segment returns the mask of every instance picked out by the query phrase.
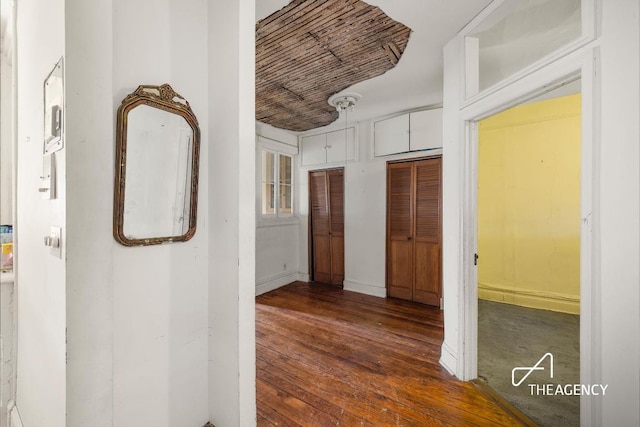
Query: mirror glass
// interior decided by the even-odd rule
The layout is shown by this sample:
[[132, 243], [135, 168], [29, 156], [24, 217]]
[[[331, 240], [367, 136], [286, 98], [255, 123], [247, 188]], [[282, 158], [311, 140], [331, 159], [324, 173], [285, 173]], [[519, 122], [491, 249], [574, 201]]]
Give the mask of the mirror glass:
[[158, 88], [146, 86], [125, 98], [118, 114], [118, 132], [114, 234], [117, 241], [127, 246], [145, 245], [188, 240], [194, 235], [196, 222], [198, 155], [199, 132], [196, 120], [186, 102], [172, 90], [162, 95], [160, 89], [168, 85]]

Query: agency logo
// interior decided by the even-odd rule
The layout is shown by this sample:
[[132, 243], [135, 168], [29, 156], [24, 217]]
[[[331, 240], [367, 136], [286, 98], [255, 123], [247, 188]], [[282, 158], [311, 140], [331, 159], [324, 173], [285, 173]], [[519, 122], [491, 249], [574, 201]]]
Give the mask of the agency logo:
[[[567, 396], [583, 395], [592, 396], [605, 396], [609, 384], [556, 384], [550, 382], [546, 383], [527, 383], [531, 395], [542, 396], [554, 396], [558, 395]], [[543, 355], [533, 366], [519, 366], [512, 369], [511, 379], [513, 387], [518, 387], [523, 384], [532, 373], [539, 371], [543, 371], [547, 377], [551, 380], [554, 376], [554, 358], [553, 354], [548, 352]], [[523, 373], [521, 378], [517, 379], [519, 373]], [[540, 379], [539, 375], [535, 378]]]
[[[552, 353], [545, 353], [538, 361], [536, 364], [530, 367], [516, 367], [512, 369], [512, 385], [516, 387], [521, 385], [531, 374], [532, 372], [540, 370], [545, 370], [545, 368], [540, 365], [546, 360], [544, 359], [549, 359], [549, 368], [548, 366], [549, 374], [549, 378], [553, 379], [553, 357]], [[516, 382], [516, 373], [521, 371], [526, 372], [520, 380]]]

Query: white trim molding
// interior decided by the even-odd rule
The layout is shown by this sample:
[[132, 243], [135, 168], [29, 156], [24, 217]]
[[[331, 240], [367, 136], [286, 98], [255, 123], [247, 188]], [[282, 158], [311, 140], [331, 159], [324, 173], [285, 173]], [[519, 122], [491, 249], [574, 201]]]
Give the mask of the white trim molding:
[[9, 427], [24, 427], [18, 408], [14, 402], [10, 401], [7, 408], [8, 415], [7, 420]]
[[350, 279], [345, 278], [343, 282], [343, 290], [351, 291], [368, 295], [382, 298], [386, 298], [386, 287], [383, 285], [378, 285], [366, 283]]
[[[581, 121], [581, 210], [580, 323], [580, 361], [581, 383], [586, 384], [598, 383], [601, 378], [601, 362], [598, 354], [601, 340], [600, 278], [593, 270], [601, 262], [597, 244], [599, 237], [598, 208], [600, 168], [596, 160], [600, 151], [600, 124], [599, 103], [601, 74], [598, 70], [600, 40], [594, 38], [592, 9], [593, 1], [583, 1], [583, 9], [588, 9], [586, 17], [588, 29], [579, 42], [533, 65], [489, 89], [469, 98], [464, 93], [465, 84], [475, 79], [465, 73], [476, 72], [475, 67], [465, 67], [465, 36], [469, 29], [464, 30], [445, 47], [445, 76], [443, 130], [444, 155], [443, 174], [443, 208], [445, 244], [443, 248], [443, 279], [445, 338], [442, 347], [441, 364], [463, 381], [477, 377], [478, 282], [477, 267], [473, 261], [477, 248], [477, 121], [527, 101], [577, 79], [581, 79], [582, 106]], [[581, 418], [584, 425], [596, 425], [600, 410], [596, 404], [583, 397], [581, 401]], [[502, 1], [496, 1], [492, 6], [500, 5]], [[491, 13], [489, 7], [484, 15]]]
[[441, 357], [439, 362], [451, 375], [456, 375], [458, 362], [456, 352], [451, 349], [447, 344], [443, 344], [441, 351]]
[[258, 279], [256, 287], [256, 296], [260, 295], [279, 288], [286, 285], [298, 280], [298, 272], [293, 270], [287, 270], [283, 272], [276, 275], [273, 275], [266, 278]]

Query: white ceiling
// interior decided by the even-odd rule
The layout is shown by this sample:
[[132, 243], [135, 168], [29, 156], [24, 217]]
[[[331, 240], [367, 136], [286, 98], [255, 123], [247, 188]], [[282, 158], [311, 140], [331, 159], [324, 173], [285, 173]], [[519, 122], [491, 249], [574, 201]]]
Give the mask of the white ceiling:
[[[364, 0], [370, 4], [380, 7], [391, 18], [408, 26], [413, 30], [407, 47], [398, 65], [383, 75], [354, 85], [343, 92], [357, 92], [362, 96], [353, 113], [349, 113], [349, 120], [360, 121], [424, 106], [442, 103], [443, 77], [443, 55], [442, 50], [445, 44], [474, 17], [492, 1], [490, 0]], [[288, 4], [290, 0], [256, 0], [256, 19], [260, 20]]]
[[[377, 6], [393, 19], [410, 27], [412, 31], [408, 46], [397, 66], [383, 75], [348, 88], [345, 92], [355, 92], [363, 95], [349, 119], [355, 121], [369, 119], [424, 106], [442, 103], [443, 67], [443, 46], [476, 15], [493, 0], [366, 0], [369, 4]], [[256, 0], [256, 20], [261, 19], [289, 4], [289, 0]], [[1, 0], [3, 39], [7, 25], [7, 13], [11, 11], [12, 0]]]

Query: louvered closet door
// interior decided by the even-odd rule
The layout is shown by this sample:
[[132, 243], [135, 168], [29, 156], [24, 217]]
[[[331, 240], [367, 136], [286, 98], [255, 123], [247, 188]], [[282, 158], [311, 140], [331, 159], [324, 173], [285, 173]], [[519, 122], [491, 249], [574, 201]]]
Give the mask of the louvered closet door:
[[387, 278], [387, 284], [388, 296], [411, 300], [413, 299], [413, 227], [413, 196], [412, 186], [413, 168], [411, 163], [388, 164], [387, 175]]
[[441, 288], [441, 226], [442, 222], [441, 191], [441, 158], [415, 162], [415, 207], [414, 262], [415, 267], [414, 280], [414, 291], [413, 300], [419, 302], [436, 306], [440, 306]]
[[442, 226], [441, 187], [441, 158], [387, 164], [387, 296], [394, 297], [439, 306], [441, 294], [441, 230]]
[[330, 237], [331, 269], [331, 275], [329, 283], [342, 285], [344, 278], [344, 187], [343, 170], [331, 170], [327, 172], [327, 177], [329, 192], [329, 204], [330, 228], [329, 233]]
[[311, 172], [309, 176], [311, 211], [311, 230], [313, 270], [313, 280], [319, 282], [342, 285], [344, 278], [344, 174], [342, 169]]
[[326, 171], [311, 172], [309, 178], [311, 206], [311, 225], [314, 281], [329, 283], [331, 279], [331, 258], [330, 254], [331, 250], [330, 227], [329, 204], [327, 186]]

